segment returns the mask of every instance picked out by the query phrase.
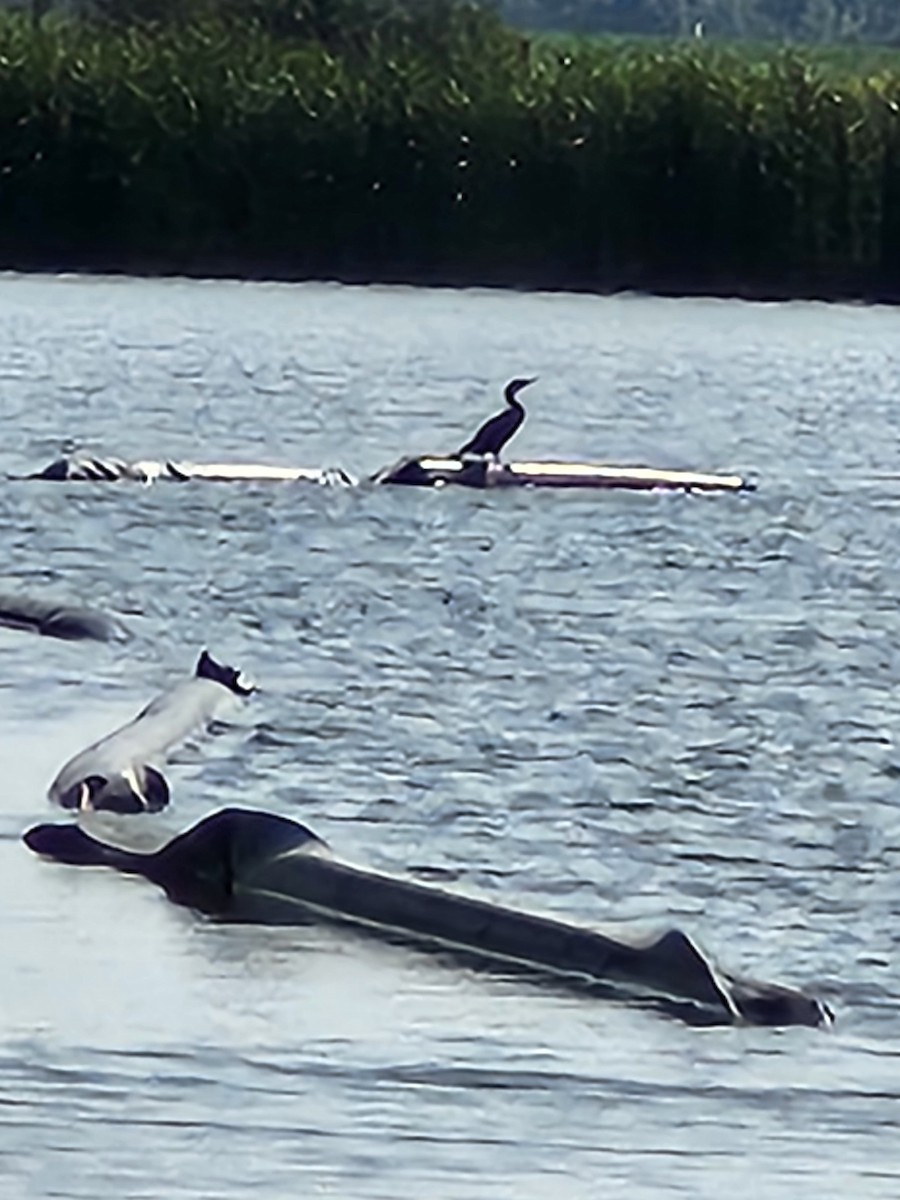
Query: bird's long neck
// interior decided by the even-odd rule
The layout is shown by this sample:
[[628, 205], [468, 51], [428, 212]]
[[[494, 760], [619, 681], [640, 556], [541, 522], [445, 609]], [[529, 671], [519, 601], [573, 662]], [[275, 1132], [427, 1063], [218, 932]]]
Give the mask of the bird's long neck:
[[510, 407], [524, 414], [524, 409], [522, 404], [517, 398], [516, 389], [513, 389], [508, 385], [504, 392], [506, 402]]

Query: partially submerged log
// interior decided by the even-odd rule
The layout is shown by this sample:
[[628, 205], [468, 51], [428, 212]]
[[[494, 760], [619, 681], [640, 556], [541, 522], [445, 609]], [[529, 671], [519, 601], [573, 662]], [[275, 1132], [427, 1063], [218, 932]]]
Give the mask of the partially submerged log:
[[124, 480], [145, 483], [153, 482], [164, 471], [164, 464], [148, 460], [134, 463], [129, 463], [121, 459], [76, 454], [63, 456], [55, 460], [42, 469], [23, 477], [29, 479], [59, 482], [81, 481], [98, 482], [118, 482]]
[[221, 482], [306, 482], [324, 485], [351, 486], [357, 481], [340, 467], [319, 468], [281, 467], [258, 464], [224, 463], [216, 464], [205, 464], [180, 461], [166, 461], [164, 477], [183, 481], [194, 480], [205, 480]]
[[754, 485], [738, 475], [706, 473], [638, 467], [624, 467], [591, 463], [536, 461], [501, 463], [488, 458], [444, 458], [431, 456], [406, 457], [372, 477], [374, 483], [429, 487], [438, 487], [450, 484], [482, 489], [518, 487], [614, 489], [647, 491], [738, 492], [753, 489]]
[[[755, 485], [739, 475], [574, 462], [532, 461], [502, 463], [486, 457], [451, 457], [422, 456], [405, 458], [371, 476], [374, 483], [438, 488], [450, 484], [479, 489], [521, 487], [534, 488], [704, 492], [736, 492], [752, 490]], [[76, 455], [61, 458], [25, 478], [49, 481], [78, 481], [101, 482], [135, 481], [147, 484], [162, 480], [228, 482], [305, 482], [329, 486], [354, 486], [356, 479], [341, 468], [282, 467], [249, 463], [200, 463], [170, 460], [143, 460], [131, 463], [118, 459]]]
[[171, 748], [196, 731], [208, 727], [234, 698], [250, 695], [256, 688], [235, 668], [218, 662], [204, 649], [191, 676], [180, 679], [145, 706], [133, 720], [82, 750], [61, 768], [48, 790], [49, 800], [65, 808], [130, 813], [159, 811], [170, 802], [169, 785], [161, 769]]
[[36, 597], [10, 593], [0, 595], [0, 626], [66, 640], [87, 640], [108, 641], [125, 636], [125, 631], [119, 623], [99, 612], [91, 609]]
[[80, 455], [60, 457], [41, 470], [24, 477], [28, 479], [63, 482], [110, 482], [131, 481], [147, 484], [162, 480], [186, 481], [203, 480], [217, 482], [306, 482], [324, 485], [350, 486], [356, 481], [340, 468], [279, 467], [252, 463], [217, 463], [209, 464], [169, 460], [142, 460], [130, 463], [120, 459]]
[[704, 1010], [712, 1023], [820, 1026], [832, 1021], [825, 1004], [804, 992], [774, 984], [749, 981], [718, 971], [685, 933], [675, 928], [649, 941], [626, 942], [592, 929], [474, 899], [409, 880], [361, 869], [332, 859], [326, 844], [302, 824], [265, 812], [231, 808], [209, 816], [153, 853], [138, 853], [94, 839], [76, 825], [38, 825], [24, 835], [25, 843], [35, 852], [69, 864], [105, 866], [143, 876], [162, 887], [171, 900], [222, 920], [263, 924], [303, 924], [315, 916], [350, 923], [386, 937], [405, 936], [424, 948], [465, 951], [486, 963], [516, 965], [578, 981], [609, 985], [627, 994], [669, 998]]

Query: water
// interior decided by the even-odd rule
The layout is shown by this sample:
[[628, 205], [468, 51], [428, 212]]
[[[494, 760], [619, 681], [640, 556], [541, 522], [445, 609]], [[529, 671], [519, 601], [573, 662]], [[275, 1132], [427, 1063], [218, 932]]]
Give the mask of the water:
[[[231, 1199], [249, 1195], [504, 1200], [683, 1197], [897, 1196], [898, 1015], [898, 610], [897, 317], [890, 309], [465, 292], [3, 277], [0, 281], [0, 471], [36, 470], [67, 447], [119, 455], [342, 466], [362, 476], [409, 452], [452, 450], [493, 410], [512, 375], [538, 374], [515, 454], [747, 472], [762, 482], [756, 495], [717, 497], [222, 485], [97, 486], [6, 482], [0, 490], [4, 591], [12, 586], [118, 613], [133, 635], [125, 645], [65, 644], [0, 629], [2, 988], [0, 995], [0, 1180], [10, 1197]], [[249, 803], [302, 819], [349, 860], [435, 879], [474, 894], [629, 932], [680, 924], [728, 969], [814, 988], [837, 1012], [835, 1030], [694, 1029], [649, 1011], [456, 964], [322, 927], [280, 930], [216, 927], [172, 906], [145, 882], [39, 862], [19, 844], [22, 830], [51, 814], [43, 793], [64, 758], [127, 718], [192, 665], [202, 645], [252, 674], [264, 687], [220, 734], [183, 748], [172, 763], [173, 808], [147, 822], [147, 837], [184, 827], [223, 803]]]

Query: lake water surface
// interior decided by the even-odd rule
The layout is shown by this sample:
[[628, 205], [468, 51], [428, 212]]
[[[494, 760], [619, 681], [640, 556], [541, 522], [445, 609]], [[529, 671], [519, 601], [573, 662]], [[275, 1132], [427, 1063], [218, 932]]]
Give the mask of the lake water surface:
[[[0, 1191], [17, 1198], [214, 1200], [332, 1195], [354, 1200], [590, 1200], [595, 1197], [891, 1197], [900, 1195], [900, 969], [897, 952], [900, 905], [900, 461], [900, 318], [890, 309], [343, 287], [2, 277], [0, 281], [0, 472], [35, 470], [69, 447], [125, 456], [343, 467], [362, 477], [405, 453], [452, 450], [495, 408], [512, 375], [539, 374], [514, 454], [748, 472], [761, 482], [756, 494], [720, 497], [253, 485], [67, 485], [6, 481], [0, 486], [1, 590], [20, 589], [118, 613], [132, 634], [126, 644], [67, 644], [0, 629], [0, 947]], [[178, 830], [225, 803], [259, 806], [306, 821], [342, 858], [435, 880], [479, 896], [633, 933], [680, 924], [726, 969], [811, 987], [836, 1010], [834, 1030], [696, 1029], [651, 1011], [496, 972], [491, 975], [333, 928], [249, 929], [207, 924], [140, 881], [40, 862], [20, 844], [22, 830], [51, 816], [45, 789], [63, 761], [189, 670], [203, 646], [256, 677], [262, 688], [221, 733], [182, 749], [171, 764], [172, 809], [145, 822], [149, 836]]]

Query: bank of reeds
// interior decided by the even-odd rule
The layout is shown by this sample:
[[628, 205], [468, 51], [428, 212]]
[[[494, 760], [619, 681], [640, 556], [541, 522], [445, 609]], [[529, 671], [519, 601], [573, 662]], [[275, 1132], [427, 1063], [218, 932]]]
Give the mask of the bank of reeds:
[[3, 266], [159, 270], [608, 288], [618, 286], [782, 294], [900, 295], [900, 71], [852, 74], [790, 51], [750, 56], [685, 44], [665, 48], [586, 43], [574, 51], [533, 44], [478, 16], [448, 37], [364, 41], [345, 50], [212, 24], [149, 33], [54, 23], [37, 29], [10, 17], [0, 20], [0, 259]]

